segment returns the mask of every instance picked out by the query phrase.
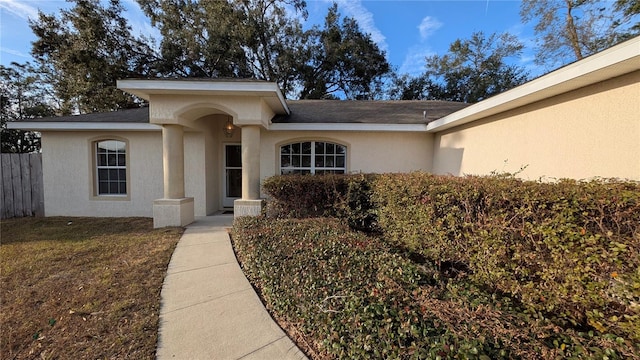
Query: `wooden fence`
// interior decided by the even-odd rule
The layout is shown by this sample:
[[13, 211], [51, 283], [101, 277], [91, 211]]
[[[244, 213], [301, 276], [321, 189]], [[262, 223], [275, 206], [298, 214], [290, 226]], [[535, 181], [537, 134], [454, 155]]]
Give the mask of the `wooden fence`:
[[1, 181], [0, 202], [0, 214], [2, 219], [15, 217], [36, 216], [44, 216], [44, 198], [42, 170], [42, 154], [0, 154]]

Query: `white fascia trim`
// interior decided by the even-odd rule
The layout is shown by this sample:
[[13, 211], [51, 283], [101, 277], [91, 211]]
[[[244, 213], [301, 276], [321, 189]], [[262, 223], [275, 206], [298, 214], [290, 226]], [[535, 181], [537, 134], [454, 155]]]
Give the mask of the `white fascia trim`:
[[142, 123], [110, 123], [106, 122], [102, 123], [78, 122], [21, 122], [7, 122], [7, 128], [32, 131], [161, 131], [162, 127], [156, 124]]
[[427, 124], [379, 124], [357, 123], [272, 123], [267, 130], [274, 131], [353, 131], [376, 132], [427, 132]]
[[438, 132], [444, 130], [539, 101], [635, 71], [640, 69], [640, 36], [633, 39], [559, 69], [555, 71], [510, 90], [460, 110], [430, 123], [427, 127], [429, 132]]
[[197, 81], [181, 80], [167, 80], [125, 79], [123, 80], [117, 80], [117, 87], [124, 90], [139, 90], [151, 93], [158, 91], [165, 92], [196, 92], [200, 91], [205, 92], [267, 92], [280, 91], [275, 83], [267, 82], [237, 81], [209, 81], [201, 80]]
[[117, 88], [133, 94], [146, 100], [149, 100], [151, 94], [207, 93], [214, 94], [227, 95], [231, 94], [238, 95], [244, 93], [250, 95], [257, 95], [261, 96], [270, 95], [277, 97], [286, 114], [291, 114], [284, 97], [277, 84], [272, 82], [232, 81], [228, 82], [222, 81], [214, 81], [164, 80], [123, 79], [125, 80], [117, 80]]

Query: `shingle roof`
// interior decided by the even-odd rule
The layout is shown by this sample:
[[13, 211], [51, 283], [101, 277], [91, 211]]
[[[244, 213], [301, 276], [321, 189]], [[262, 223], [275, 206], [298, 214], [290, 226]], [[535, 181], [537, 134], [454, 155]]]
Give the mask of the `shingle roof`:
[[129, 109], [110, 112], [85, 114], [78, 115], [62, 116], [41, 118], [29, 120], [29, 122], [85, 122], [108, 123], [149, 123], [149, 107], [142, 107], [144, 108]]
[[430, 122], [452, 113], [469, 105], [464, 103], [444, 101], [350, 101], [328, 100], [299, 100], [297, 101], [286, 101], [292, 114], [288, 115], [278, 115], [271, 122], [276, 123], [364, 123], [387, 124], [422, 124]]
[[[329, 100], [300, 100], [294, 101], [290, 100], [286, 102], [291, 112], [290, 115], [278, 115], [272, 119], [272, 123], [361, 123], [384, 124], [424, 124], [435, 120], [461, 109], [469, 105], [464, 103], [441, 101], [351, 101]], [[33, 119], [32, 122], [80, 122], [103, 123], [149, 123], [149, 110], [147, 106], [143, 108], [122, 110], [111, 112]], [[426, 112], [426, 119], [423, 113]]]

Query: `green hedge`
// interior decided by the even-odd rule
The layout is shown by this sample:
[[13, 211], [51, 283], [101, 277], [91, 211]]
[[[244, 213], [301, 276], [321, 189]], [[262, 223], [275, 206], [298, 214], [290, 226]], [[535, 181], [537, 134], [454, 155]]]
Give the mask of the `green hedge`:
[[389, 242], [418, 254], [436, 264], [457, 264], [473, 282], [494, 291], [511, 295], [533, 316], [553, 318], [557, 323], [578, 328], [589, 328], [640, 341], [640, 187], [637, 183], [601, 180], [583, 182], [564, 180], [554, 183], [526, 181], [504, 176], [482, 177], [452, 177], [414, 173], [381, 175], [373, 183], [373, 202], [377, 205], [378, 222]]
[[608, 180], [579, 181], [563, 180], [553, 183], [523, 181], [509, 176], [469, 177], [436, 176], [424, 173], [374, 175], [277, 176], [267, 180], [263, 187], [272, 197], [268, 204], [269, 214], [277, 218], [327, 216], [342, 218], [353, 228], [368, 231], [381, 231], [386, 241], [446, 270], [461, 273], [476, 284], [496, 293], [507, 294], [520, 303], [528, 314], [538, 318], [551, 317], [559, 324], [580, 329], [592, 329], [640, 341], [640, 187], [639, 183]]
[[352, 228], [367, 232], [373, 232], [378, 231], [376, 217], [371, 200], [372, 191], [371, 185], [376, 175], [368, 174], [340, 175], [327, 174], [323, 175], [294, 175], [276, 176], [266, 179], [263, 184], [263, 188], [270, 196], [265, 212], [268, 217], [277, 218], [306, 218], [323, 216], [343, 218]]
[[[352, 231], [336, 219], [321, 218], [300, 220], [289, 219], [244, 218], [235, 222], [233, 232], [234, 244], [245, 273], [259, 289], [270, 309], [288, 324], [293, 324], [305, 339], [316, 343], [305, 350], [312, 352], [315, 358], [363, 359], [378, 358], [433, 358], [447, 354], [459, 354], [472, 358], [474, 354], [489, 354], [495, 357], [500, 355], [500, 346], [490, 340], [462, 339], [437, 322], [437, 318], [416, 299], [420, 296], [418, 285], [423, 277], [417, 267], [403, 257], [390, 253], [384, 244], [373, 238]], [[502, 348], [502, 355], [508, 352]]]
[[532, 317], [507, 296], [492, 293], [462, 278], [444, 278], [433, 264], [416, 264], [401, 253], [397, 252], [379, 237], [353, 231], [341, 220], [330, 218], [300, 219], [247, 218], [235, 220], [232, 235], [238, 258], [246, 274], [262, 296], [269, 309], [290, 332], [297, 335], [298, 343], [313, 358], [356, 359], [527, 359], [582, 358], [598, 359], [637, 358], [640, 350], [629, 341], [610, 334], [600, 335], [595, 332], [560, 328], [548, 319]]

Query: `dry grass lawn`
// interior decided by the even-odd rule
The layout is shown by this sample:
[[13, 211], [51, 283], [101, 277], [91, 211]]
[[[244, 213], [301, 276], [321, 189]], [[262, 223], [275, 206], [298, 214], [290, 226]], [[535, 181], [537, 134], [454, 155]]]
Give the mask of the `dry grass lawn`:
[[160, 291], [170, 257], [183, 230], [179, 228], [153, 229], [152, 220], [147, 218], [59, 218], [27, 218], [4, 220], [0, 223], [0, 353], [2, 359], [89, 359], [154, 358], [158, 333]]

